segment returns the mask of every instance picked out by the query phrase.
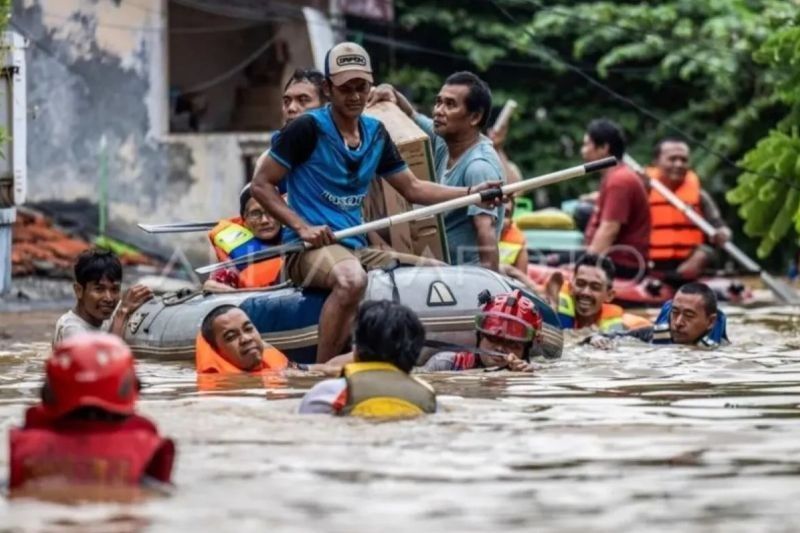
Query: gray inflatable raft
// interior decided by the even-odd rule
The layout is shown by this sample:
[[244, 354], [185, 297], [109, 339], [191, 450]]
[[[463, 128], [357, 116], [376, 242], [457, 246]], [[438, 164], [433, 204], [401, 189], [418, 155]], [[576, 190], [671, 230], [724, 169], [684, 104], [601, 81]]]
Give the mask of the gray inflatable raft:
[[[317, 326], [322, 305], [327, 293], [284, 285], [256, 291], [240, 291], [222, 294], [174, 294], [152, 300], [141, 307], [129, 320], [124, 337], [138, 357], [180, 360], [193, 359], [195, 339], [205, 315], [221, 304], [234, 304], [245, 310], [265, 340], [284, 352], [290, 359], [302, 363], [314, 362], [318, 332]], [[521, 287], [512, 280], [478, 266], [444, 266], [440, 267], [402, 267], [387, 271], [375, 270], [370, 272], [366, 299], [392, 299], [408, 306], [416, 312], [425, 326], [428, 338], [470, 346], [475, 345], [474, 318], [479, 308], [478, 296], [484, 289], [495, 295]], [[550, 358], [560, 357], [563, 347], [563, 335], [557, 315], [547, 303], [535, 295], [528, 293], [535, 301], [544, 321], [542, 340], [534, 347], [534, 353]]]

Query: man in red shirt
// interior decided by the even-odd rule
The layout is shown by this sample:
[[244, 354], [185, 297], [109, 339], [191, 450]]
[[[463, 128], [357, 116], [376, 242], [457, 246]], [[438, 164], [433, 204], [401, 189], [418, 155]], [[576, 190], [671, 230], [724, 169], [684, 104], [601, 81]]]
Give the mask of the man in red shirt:
[[[608, 256], [615, 264], [617, 277], [632, 279], [640, 277], [645, 273], [649, 256], [649, 245], [651, 224], [648, 195], [643, 182], [630, 168], [622, 163], [604, 172], [595, 209], [586, 230], [587, 253]], [[621, 161], [625, 151], [625, 141], [621, 129], [612, 121], [605, 119], [597, 119], [588, 124], [581, 151], [584, 161], [589, 162], [612, 156]]]

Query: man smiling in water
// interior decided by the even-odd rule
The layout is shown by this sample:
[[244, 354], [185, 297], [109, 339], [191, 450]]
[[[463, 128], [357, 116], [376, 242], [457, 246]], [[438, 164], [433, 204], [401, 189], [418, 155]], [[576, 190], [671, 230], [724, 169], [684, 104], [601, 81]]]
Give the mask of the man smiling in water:
[[694, 282], [681, 286], [673, 300], [664, 305], [654, 326], [632, 330], [624, 333], [592, 336], [585, 341], [598, 348], [609, 349], [613, 347], [614, 338], [629, 337], [653, 344], [672, 344], [693, 345], [712, 349], [729, 342], [726, 329], [727, 318], [723, 311], [718, 308], [716, 295], [706, 284]]

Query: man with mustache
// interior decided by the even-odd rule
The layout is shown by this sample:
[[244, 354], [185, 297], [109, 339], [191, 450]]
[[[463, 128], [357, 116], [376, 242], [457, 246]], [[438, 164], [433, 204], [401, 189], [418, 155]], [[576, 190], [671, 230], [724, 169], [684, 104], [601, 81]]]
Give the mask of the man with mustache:
[[705, 218], [717, 231], [708, 245], [702, 231], [679, 210], [671, 204], [655, 189], [650, 189], [649, 198], [652, 226], [650, 237], [650, 259], [654, 262], [654, 271], [664, 273], [667, 278], [676, 278], [679, 285], [683, 280], [696, 279], [716, 258], [716, 252], [713, 246], [721, 247], [731, 238], [731, 231], [725, 224], [716, 204], [708, 193], [702, 188], [698, 177], [690, 167], [690, 150], [688, 144], [680, 139], [665, 138], [656, 145], [653, 165], [646, 170], [647, 175], [665, 185], [682, 200]]
[[[385, 101], [395, 103], [424, 130], [431, 140], [437, 181], [450, 186], [473, 187], [482, 186], [489, 182], [506, 182], [506, 176], [492, 141], [480, 132], [488, 123], [492, 99], [489, 85], [471, 71], [455, 72], [447, 78], [436, 97], [432, 118], [417, 112], [406, 98], [389, 84], [383, 84], [375, 88], [370, 96], [370, 104]], [[478, 206], [470, 206], [447, 213], [444, 218], [451, 264], [477, 264], [499, 272], [500, 258], [498, 243], [503, 225], [504, 208], [500, 207], [489, 208]]]

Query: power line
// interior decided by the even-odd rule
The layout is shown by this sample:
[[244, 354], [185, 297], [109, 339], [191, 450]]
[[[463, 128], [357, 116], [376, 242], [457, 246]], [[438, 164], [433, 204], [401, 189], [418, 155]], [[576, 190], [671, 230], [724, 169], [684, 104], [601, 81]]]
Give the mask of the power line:
[[[766, 174], [742, 167], [722, 153], [712, 148], [666, 119], [658, 115], [611, 88], [560, 57], [555, 53], [540, 46], [542, 53], [552, 60], [578, 75], [591, 85], [599, 89], [605, 93], [631, 107], [643, 115], [672, 130], [732, 167], [742, 173], [748, 173], [777, 181], [791, 188], [800, 189], [800, 186], [780, 177]], [[529, 36], [535, 37], [527, 26], [522, 25], [508, 12], [506, 8], [500, 5], [497, 0], [488, 0], [513, 24], [522, 28]]]

